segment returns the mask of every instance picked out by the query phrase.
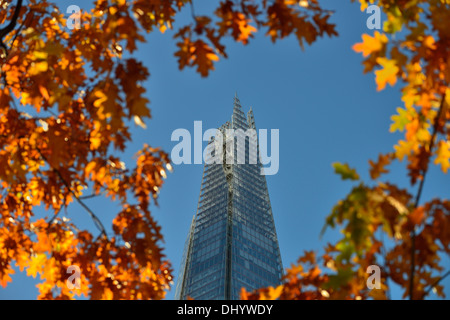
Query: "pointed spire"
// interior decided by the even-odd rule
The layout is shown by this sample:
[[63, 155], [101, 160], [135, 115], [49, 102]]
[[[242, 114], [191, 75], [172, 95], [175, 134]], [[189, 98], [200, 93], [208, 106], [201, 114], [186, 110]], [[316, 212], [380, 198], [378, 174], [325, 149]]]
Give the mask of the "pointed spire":
[[245, 115], [243, 111], [238, 97], [237, 96], [237, 92], [235, 92], [234, 103], [233, 108], [232, 119], [231, 123], [233, 128], [245, 128], [247, 125]]
[[240, 101], [237, 95], [237, 91], [235, 92], [234, 101], [234, 109], [236, 109], [236, 107], [240, 109], [241, 109]]
[[235, 105], [238, 104], [240, 105], [240, 103], [239, 99], [237, 95], [237, 91], [235, 91], [234, 102]]

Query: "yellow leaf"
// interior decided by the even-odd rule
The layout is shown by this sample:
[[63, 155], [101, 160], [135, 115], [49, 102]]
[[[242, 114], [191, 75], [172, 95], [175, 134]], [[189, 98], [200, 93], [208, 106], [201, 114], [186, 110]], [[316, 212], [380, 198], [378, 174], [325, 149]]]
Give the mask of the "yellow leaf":
[[397, 109], [397, 115], [393, 115], [392, 114], [391, 119], [393, 122], [390, 127], [389, 131], [392, 132], [399, 131], [403, 131], [411, 119], [416, 113], [414, 109], [411, 107], [406, 106], [406, 110], [399, 107]]
[[434, 163], [438, 165], [439, 163], [441, 166], [441, 168], [444, 173], [447, 173], [448, 169], [450, 166], [450, 143], [447, 141], [440, 141], [438, 145], [438, 150], [437, 148], [436, 155], [437, 155], [434, 161]]
[[431, 137], [431, 133], [425, 128], [419, 128], [416, 133], [416, 137], [419, 142], [426, 142], [430, 141]]
[[27, 269], [27, 275], [30, 276], [30, 275], [34, 278], [36, 277], [37, 273], [43, 272], [43, 268], [47, 259], [47, 258], [46, 254], [42, 253], [38, 253], [31, 258]]
[[96, 150], [101, 144], [101, 136], [100, 134], [96, 134], [96, 135], [90, 137], [90, 149], [92, 150]]
[[405, 90], [402, 97], [403, 102], [404, 102], [407, 109], [412, 107], [415, 103], [416, 104], [420, 97], [418, 96], [417, 91], [416, 89], [412, 88], [408, 88], [408, 90]]
[[404, 157], [409, 155], [413, 149], [414, 150], [417, 146], [417, 142], [413, 141], [408, 141], [408, 142], [401, 140], [400, 140], [397, 145], [394, 146], [395, 151], [395, 155], [400, 161], [403, 160]]
[[46, 72], [48, 69], [48, 65], [47, 61], [42, 61], [40, 62], [36, 62], [32, 63], [30, 68], [29, 70], [29, 74], [32, 75], [36, 75], [42, 72]]
[[43, 60], [47, 59], [48, 55], [48, 53], [46, 52], [38, 51], [34, 51], [33, 54], [34, 57], [39, 60]]
[[384, 57], [380, 57], [375, 61], [382, 66], [382, 69], [375, 71], [376, 78], [375, 80], [377, 84], [377, 91], [382, 91], [388, 82], [391, 86], [394, 86], [397, 80], [397, 74], [399, 70], [394, 60], [390, 60]]

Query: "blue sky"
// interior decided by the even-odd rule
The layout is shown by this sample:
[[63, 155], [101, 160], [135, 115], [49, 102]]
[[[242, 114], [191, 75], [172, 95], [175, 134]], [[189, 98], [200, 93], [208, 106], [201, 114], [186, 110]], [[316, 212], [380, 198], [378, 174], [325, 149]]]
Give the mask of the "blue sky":
[[[267, 180], [283, 263], [286, 268], [305, 250], [321, 250], [327, 243], [341, 237], [337, 231], [328, 230], [323, 237], [319, 237], [325, 219], [335, 204], [349, 192], [353, 183], [341, 181], [333, 172], [332, 162], [346, 162], [357, 170], [363, 179], [368, 181], [368, 160], [376, 158], [380, 152], [389, 152], [401, 135], [389, 133], [390, 117], [401, 104], [400, 85], [377, 93], [373, 73], [363, 75], [362, 57], [351, 49], [353, 43], [360, 42], [362, 33], [373, 33], [365, 27], [369, 16], [349, 1], [321, 1], [323, 7], [337, 10], [332, 18], [340, 37], [320, 39], [302, 52], [294, 36], [274, 43], [261, 32], [246, 46], [226, 41], [229, 58], [220, 60], [208, 78], [202, 78], [192, 69], [179, 70], [174, 54], [176, 48], [171, 31], [161, 34], [155, 32], [147, 36], [147, 43], [140, 45], [135, 56], [148, 67], [151, 75], [146, 84], [152, 116], [145, 131], [138, 127], [133, 129], [133, 140], [124, 156], [125, 162], [132, 164], [132, 155], [145, 143], [161, 147], [169, 153], [176, 143], [169, 140], [174, 129], [185, 128], [193, 133], [194, 121], [202, 120], [204, 129], [217, 127], [231, 118], [234, 94], [236, 90], [245, 112], [252, 106], [258, 129], [280, 129], [280, 167], [277, 175], [267, 176]], [[178, 273], [184, 243], [192, 217], [196, 211], [200, 188], [203, 165], [176, 165], [161, 190], [158, 207], [153, 206], [152, 212], [162, 227], [165, 251], [173, 266], [175, 278]], [[0, 299], [34, 299], [38, 294], [34, 285], [39, 280], [17, 273], [6, 289], [0, 289]], [[449, 177], [433, 166], [427, 177], [421, 200], [428, 200], [437, 196], [448, 198], [450, 191], [448, 187]], [[110, 221], [117, 212], [117, 206], [106, 201], [90, 200], [89, 204], [103, 221]], [[404, 163], [393, 165], [387, 179], [413, 191], [409, 186]], [[97, 232], [87, 214], [75, 204], [66, 214], [81, 226]], [[213, 1], [195, 0], [196, 14], [207, 13]], [[75, 3], [83, 9], [91, 8], [91, 1], [57, 1], [61, 9]], [[188, 9], [179, 14], [182, 23], [191, 17]], [[450, 279], [443, 282], [450, 296]], [[175, 284], [166, 298], [173, 299]], [[399, 298], [399, 291], [394, 289], [393, 298]], [[447, 270], [450, 266], [448, 258], [445, 262]]]

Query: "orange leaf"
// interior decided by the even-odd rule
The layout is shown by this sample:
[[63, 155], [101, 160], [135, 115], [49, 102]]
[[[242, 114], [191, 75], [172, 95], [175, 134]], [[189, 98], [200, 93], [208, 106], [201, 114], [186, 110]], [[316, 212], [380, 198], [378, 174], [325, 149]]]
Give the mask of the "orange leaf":
[[362, 52], [363, 56], [366, 57], [371, 54], [378, 51], [381, 51], [385, 45], [388, 41], [388, 39], [385, 34], [381, 34], [380, 32], [376, 31], [375, 30], [374, 37], [369, 36], [371, 35], [363, 34], [362, 37], [363, 41], [364, 42], [355, 44], [352, 48], [355, 52]]
[[421, 224], [425, 217], [425, 211], [424, 207], [419, 207], [414, 210], [414, 211], [410, 213], [409, 218], [411, 222], [415, 225], [417, 225]]
[[45, 87], [40, 85], [39, 88], [39, 90], [43, 97], [47, 100], [51, 99], [50, 98], [49, 94], [46, 88]]

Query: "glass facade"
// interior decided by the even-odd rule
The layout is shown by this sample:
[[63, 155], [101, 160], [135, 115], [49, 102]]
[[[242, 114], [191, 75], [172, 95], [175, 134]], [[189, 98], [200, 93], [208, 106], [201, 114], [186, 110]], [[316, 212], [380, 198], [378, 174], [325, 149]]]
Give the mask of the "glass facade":
[[276, 233], [265, 176], [261, 174], [262, 166], [259, 155], [259, 147], [256, 134], [256, 129], [252, 109], [245, 115], [240, 104], [239, 99], [235, 96], [233, 113], [231, 119], [219, 128], [215, 137], [211, 138], [207, 148], [209, 156], [205, 160], [200, 196], [197, 212], [192, 221], [190, 230], [186, 241], [175, 294], [175, 299], [184, 299], [188, 297], [205, 300], [235, 300], [239, 298], [241, 288], [244, 287], [249, 291], [262, 287], [279, 285], [282, 274], [282, 265]]

